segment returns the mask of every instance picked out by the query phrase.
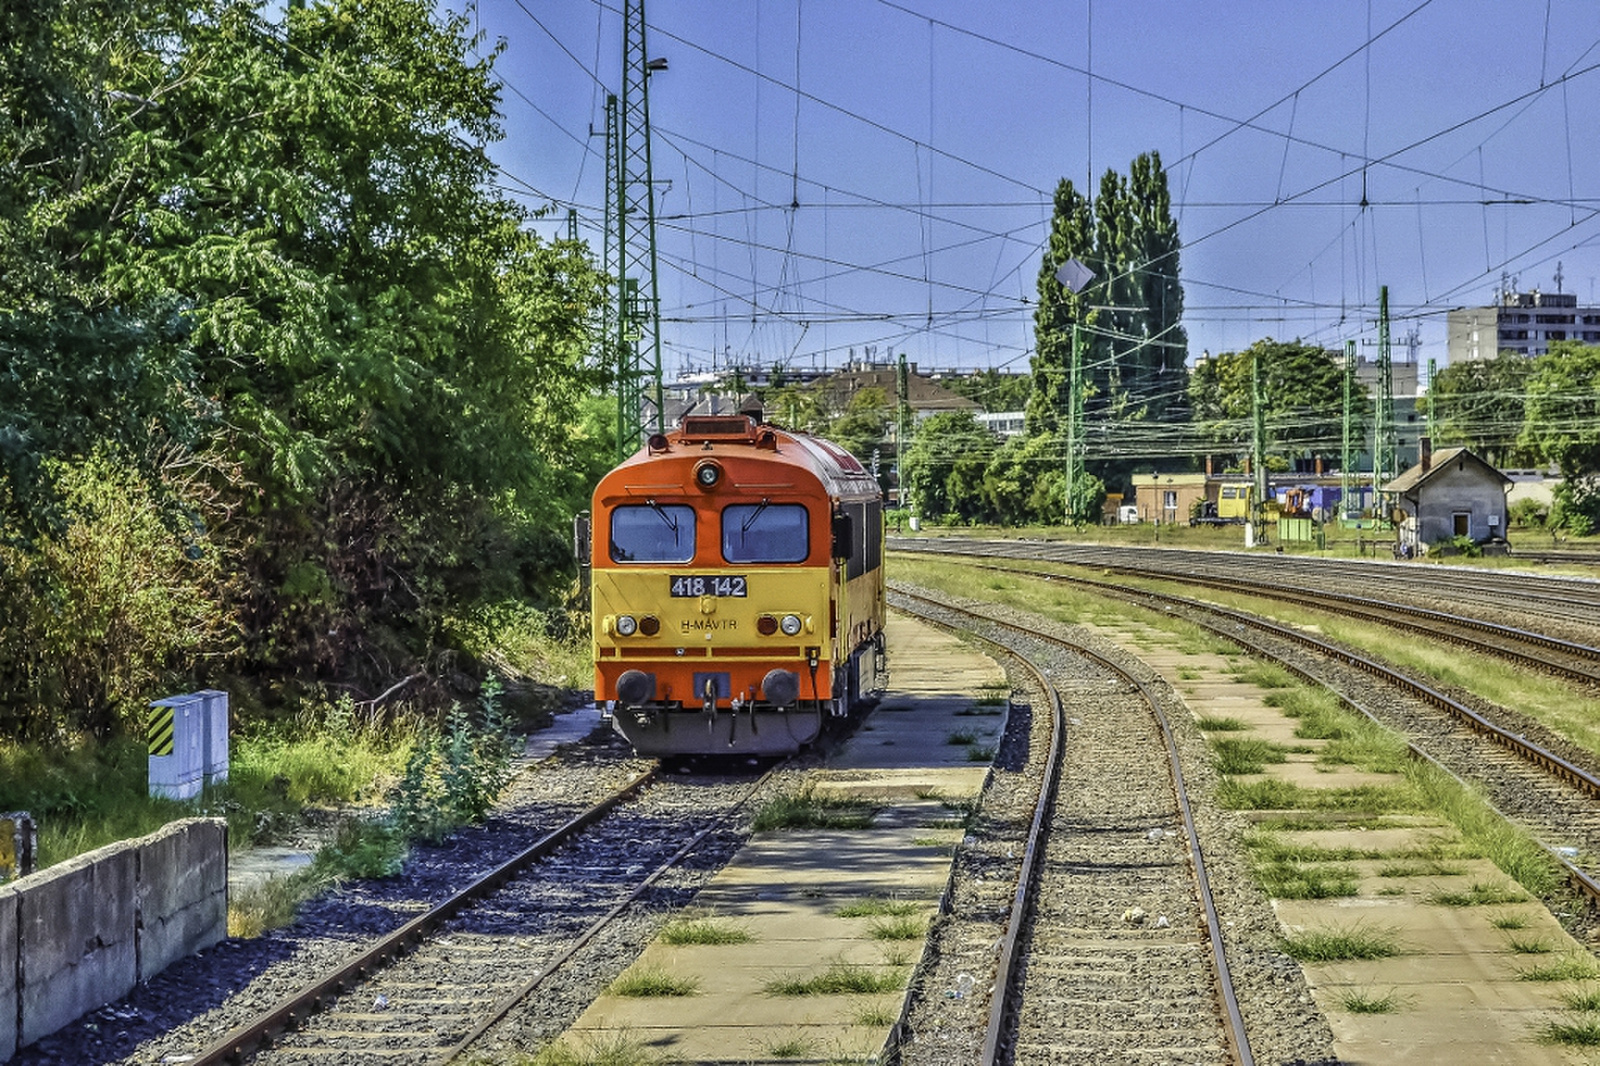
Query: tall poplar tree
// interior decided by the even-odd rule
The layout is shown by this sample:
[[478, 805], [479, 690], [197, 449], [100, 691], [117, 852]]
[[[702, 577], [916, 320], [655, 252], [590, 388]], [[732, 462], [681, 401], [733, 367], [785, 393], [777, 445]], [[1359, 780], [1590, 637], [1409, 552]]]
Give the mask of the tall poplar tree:
[[[1183, 302], [1179, 271], [1179, 242], [1166, 175], [1157, 152], [1135, 158], [1127, 176], [1109, 170], [1101, 180], [1098, 198], [1091, 202], [1064, 179], [1057, 188], [1048, 249], [1041, 260], [1036, 316], [1036, 352], [1033, 363], [1034, 392], [1028, 406], [1030, 434], [1060, 435], [1068, 402], [1073, 324], [1080, 326], [1088, 469], [1115, 489], [1126, 481], [1134, 460], [1119, 453], [1119, 428], [1131, 422], [1175, 421], [1185, 419], [1187, 337], [1180, 324]], [[1076, 259], [1094, 272], [1094, 280], [1078, 294], [1068, 293], [1054, 275], [1063, 263]]]

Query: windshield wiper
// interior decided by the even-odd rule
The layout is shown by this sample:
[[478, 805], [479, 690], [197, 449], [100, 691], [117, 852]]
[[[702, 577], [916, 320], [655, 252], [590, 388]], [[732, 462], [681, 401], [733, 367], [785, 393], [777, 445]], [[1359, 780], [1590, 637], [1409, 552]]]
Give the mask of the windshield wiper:
[[660, 506], [655, 499], [647, 499], [646, 503], [661, 519], [673, 533], [675, 543], [679, 530], [678, 522]]
[[747, 533], [762, 512], [769, 506], [770, 500], [764, 497], [760, 503], [747, 517], [741, 524], [741, 534]]

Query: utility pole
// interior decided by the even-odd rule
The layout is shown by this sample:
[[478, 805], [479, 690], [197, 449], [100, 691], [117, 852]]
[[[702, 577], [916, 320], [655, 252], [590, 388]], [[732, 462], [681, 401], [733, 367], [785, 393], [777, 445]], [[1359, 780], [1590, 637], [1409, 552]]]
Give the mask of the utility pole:
[[1071, 330], [1071, 338], [1067, 430], [1067, 450], [1065, 474], [1065, 522], [1070, 525], [1077, 525], [1083, 517], [1076, 512], [1078, 486], [1084, 475], [1084, 391], [1082, 387], [1082, 343], [1080, 325], [1074, 320]]
[[1359, 489], [1357, 474], [1355, 470], [1356, 454], [1354, 427], [1354, 390], [1357, 366], [1357, 351], [1356, 340], [1346, 340], [1344, 366], [1340, 513], [1345, 517], [1359, 516], [1359, 509], [1356, 505]]
[[1427, 366], [1427, 377], [1423, 385], [1427, 397], [1426, 420], [1427, 432], [1431, 440], [1437, 437], [1437, 428], [1435, 418], [1435, 405], [1431, 390], [1432, 384], [1437, 372], [1436, 358], [1430, 357]]
[[[1084, 399], [1081, 381], [1082, 344], [1081, 327], [1078, 318], [1084, 309], [1074, 309], [1071, 333], [1066, 429], [1066, 455], [1064, 495], [1064, 524], [1076, 524], [1080, 517], [1076, 512], [1077, 488], [1083, 477], [1083, 411]], [[1094, 273], [1077, 259], [1067, 259], [1053, 272], [1057, 281], [1072, 295], [1080, 294], [1094, 280]]]
[[1266, 452], [1266, 427], [1264, 394], [1259, 353], [1252, 352], [1252, 459], [1253, 489], [1250, 510], [1250, 535], [1247, 539], [1247, 546], [1265, 542], [1262, 526], [1264, 519], [1264, 507], [1268, 485], [1265, 460]]
[[622, 97], [607, 96], [608, 176], [608, 212], [615, 211], [606, 235], [610, 244], [614, 226], [616, 302], [613, 310], [617, 372], [619, 456], [629, 455], [647, 433], [663, 430], [663, 386], [660, 353], [655, 206], [648, 96], [650, 74], [668, 69], [666, 60], [647, 58], [644, 0], [624, 0]]
[[909, 375], [906, 357], [903, 351], [899, 357], [897, 368], [897, 392], [895, 473], [899, 507], [903, 509], [908, 507], [908, 502], [904, 479], [903, 459], [909, 443], [910, 410], [909, 399]]
[[1375, 414], [1373, 487], [1375, 508], [1379, 511], [1379, 528], [1388, 528], [1389, 510], [1387, 495], [1380, 492], [1381, 485], [1397, 475], [1397, 450], [1389, 322], [1388, 291], [1386, 285], [1380, 288], [1378, 379]]

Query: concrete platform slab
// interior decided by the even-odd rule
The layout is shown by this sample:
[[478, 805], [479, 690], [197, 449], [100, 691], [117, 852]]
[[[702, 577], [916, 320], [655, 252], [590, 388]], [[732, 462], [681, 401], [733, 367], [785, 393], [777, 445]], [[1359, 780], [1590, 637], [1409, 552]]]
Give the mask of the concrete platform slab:
[[697, 897], [695, 907], [733, 921], [755, 938], [747, 945], [683, 947], [652, 943], [629, 971], [653, 965], [698, 981], [699, 994], [669, 999], [599, 998], [561, 1040], [579, 1049], [606, 1038], [623, 1038], [682, 1062], [751, 1064], [802, 1061], [860, 1060], [880, 1049], [901, 1006], [901, 992], [783, 996], [766, 990], [779, 977], [820, 975], [837, 966], [905, 978], [922, 949], [922, 940], [879, 940], [872, 932], [886, 917], [840, 917], [839, 910], [851, 902], [874, 900], [915, 904], [912, 920], [931, 920], [948, 877], [952, 848], [965, 831], [949, 825], [961, 815], [943, 804], [973, 798], [981, 787], [988, 766], [968, 761], [966, 747], [948, 743], [949, 733], [966, 729], [997, 736], [1001, 718], [984, 712], [1007, 685], [998, 666], [951, 636], [893, 615], [889, 627], [893, 687], [857, 734], [814, 776], [820, 789], [863, 796], [884, 805], [866, 830], [777, 832], [757, 835]]

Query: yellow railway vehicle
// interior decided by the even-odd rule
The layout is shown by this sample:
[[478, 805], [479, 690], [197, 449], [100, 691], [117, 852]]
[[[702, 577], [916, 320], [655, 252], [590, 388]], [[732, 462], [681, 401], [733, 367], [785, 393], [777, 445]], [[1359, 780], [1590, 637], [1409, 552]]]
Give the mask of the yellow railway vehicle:
[[885, 684], [882, 494], [875, 479], [852, 455], [828, 441], [765, 424], [758, 415], [688, 416], [676, 432], [653, 435], [644, 448], [603, 477], [593, 495], [591, 518], [580, 527], [579, 552], [589, 560], [596, 700], [610, 713], [613, 726], [642, 755], [790, 753], [817, 738], [827, 718], [844, 716]]

